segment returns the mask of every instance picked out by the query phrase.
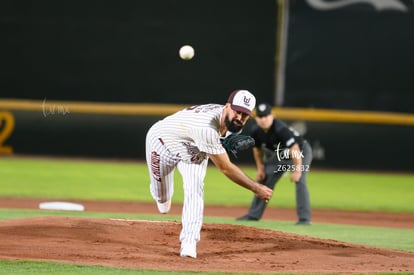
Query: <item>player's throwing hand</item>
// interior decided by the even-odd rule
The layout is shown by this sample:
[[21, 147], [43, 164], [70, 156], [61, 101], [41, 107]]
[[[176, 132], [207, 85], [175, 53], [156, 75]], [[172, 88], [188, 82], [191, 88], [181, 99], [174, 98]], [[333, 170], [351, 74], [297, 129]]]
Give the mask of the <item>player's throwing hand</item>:
[[270, 199], [272, 197], [273, 191], [272, 189], [264, 185], [258, 183], [257, 185], [257, 189], [254, 191], [256, 195], [257, 196], [261, 199], [265, 201], [267, 203]]

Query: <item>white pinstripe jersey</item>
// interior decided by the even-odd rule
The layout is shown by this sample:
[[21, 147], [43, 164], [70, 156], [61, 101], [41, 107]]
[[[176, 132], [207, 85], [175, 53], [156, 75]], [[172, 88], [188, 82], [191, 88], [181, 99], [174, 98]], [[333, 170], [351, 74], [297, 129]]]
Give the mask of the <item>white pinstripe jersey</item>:
[[203, 105], [196, 105], [177, 112], [157, 122], [154, 126], [157, 134], [171, 154], [179, 158], [184, 161], [189, 162], [198, 163], [207, 158], [206, 153], [213, 154], [222, 154], [226, 152], [220, 141], [220, 134], [219, 132], [222, 113], [224, 106], [219, 104], [207, 104]]

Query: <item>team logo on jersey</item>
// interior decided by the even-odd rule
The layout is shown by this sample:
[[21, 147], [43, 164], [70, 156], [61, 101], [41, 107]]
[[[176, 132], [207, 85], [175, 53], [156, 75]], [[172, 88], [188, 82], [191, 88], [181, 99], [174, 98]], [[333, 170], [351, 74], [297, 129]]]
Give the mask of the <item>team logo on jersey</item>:
[[188, 142], [182, 142], [182, 143], [187, 149], [188, 154], [192, 157], [191, 158], [190, 161], [193, 163], [199, 164], [203, 162], [207, 157], [207, 155], [205, 152], [201, 152], [198, 147]]
[[373, 6], [377, 11], [388, 10], [394, 10], [404, 12], [408, 12], [408, 7], [400, 0], [330, 0], [332, 1], [326, 0], [306, 0], [309, 5], [315, 9], [322, 10], [330, 10], [339, 9], [350, 5], [359, 4], [369, 4]]

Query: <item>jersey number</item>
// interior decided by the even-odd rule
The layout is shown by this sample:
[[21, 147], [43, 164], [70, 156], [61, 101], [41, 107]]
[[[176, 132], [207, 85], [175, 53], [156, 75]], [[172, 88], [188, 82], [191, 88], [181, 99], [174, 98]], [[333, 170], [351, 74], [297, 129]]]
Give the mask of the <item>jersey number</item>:
[[14, 149], [10, 146], [4, 146], [4, 142], [9, 138], [14, 129], [15, 123], [12, 113], [8, 112], [0, 112], [0, 154], [12, 154]]

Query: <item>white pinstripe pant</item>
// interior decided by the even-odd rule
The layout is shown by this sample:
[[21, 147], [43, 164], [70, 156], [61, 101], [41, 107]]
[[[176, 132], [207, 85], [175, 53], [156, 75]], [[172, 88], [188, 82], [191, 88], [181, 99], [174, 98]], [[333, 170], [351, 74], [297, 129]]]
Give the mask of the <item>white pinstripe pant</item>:
[[182, 229], [179, 238], [181, 242], [198, 242], [200, 239], [200, 234], [203, 221], [204, 201], [204, 179], [207, 171], [208, 159], [206, 159], [200, 163], [189, 163], [182, 161], [167, 150], [162, 143], [159, 136], [151, 128], [147, 135], [146, 142], [146, 157], [150, 178], [150, 191], [153, 198], [159, 202], [165, 202], [171, 199], [174, 192], [174, 171], [176, 167], [182, 176], [183, 181], [184, 199], [182, 213]]

